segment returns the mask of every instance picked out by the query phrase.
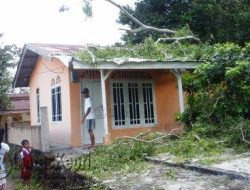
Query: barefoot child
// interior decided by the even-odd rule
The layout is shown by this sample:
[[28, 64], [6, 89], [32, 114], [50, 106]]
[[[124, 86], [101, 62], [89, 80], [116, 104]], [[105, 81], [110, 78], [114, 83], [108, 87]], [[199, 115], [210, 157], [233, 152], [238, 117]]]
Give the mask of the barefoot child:
[[31, 176], [32, 162], [31, 147], [30, 149], [29, 141], [25, 139], [26, 140], [22, 140], [21, 145], [22, 143], [22, 149], [20, 154], [21, 162], [21, 177], [23, 180], [24, 185], [29, 185], [30, 178]]

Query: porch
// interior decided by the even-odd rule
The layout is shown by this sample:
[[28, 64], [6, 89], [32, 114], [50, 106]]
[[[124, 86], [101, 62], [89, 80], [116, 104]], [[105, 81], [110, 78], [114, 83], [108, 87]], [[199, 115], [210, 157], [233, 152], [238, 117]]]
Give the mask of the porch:
[[[84, 88], [89, 88], [90, 92], [90, 97], [93, 98], [95, 112], [97, 113], [98, 127], [102, 124], [101, 130], [99, 127], [97, 133], [98, 141], [107, 144], [113, 139], [120, 136], [131, 135], [149, 130], [157, 130], [163, 132], [167, 132], [178, 125], [175, 120], [175, 113], [184, 111], [184, 98], [182, 86], [182, 73], [187, 70], [195, 68], [198, 64], [193, 62], [185, 63], [145, 62], [126, 62], [122, 64], [110, 63], [103, 63], [93, 66], [73, 59], [69, 65], [70, 70], [71, 84], [80, 86], [78, 90], [80, 97], [80, 91]], [[89, 139], [87, 131], [81, 131], [81, 140]], [[80, 118], [83, 114], [83, 98], [79, 97], [81, 99], [80, 114]], [[74, 128], [72, 133], [74, 136]], [[85, 130], [85, 127], [80, 128]]]

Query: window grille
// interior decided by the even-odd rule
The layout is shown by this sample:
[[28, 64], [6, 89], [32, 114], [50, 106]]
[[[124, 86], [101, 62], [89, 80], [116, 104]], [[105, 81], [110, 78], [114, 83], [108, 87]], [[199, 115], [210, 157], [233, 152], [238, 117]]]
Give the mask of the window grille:
[[153, 95], [152, 84], [148, 83], [143, 83], [143, 93], [144, 109], [144, 113], [145, 123], [154, 123], [154, 112], [153, 99]]
[[130, 124], [140, 124], [140, 114], [139, 97], [138, 84], [136, 83], [128, 83], [128, 87], [129, 101], [129, 110], [130, 120]]
[[116, 126], [126, 125], [125, 124], [125, 114], [124, 99], [124, 95], [123, 84], [121, 83], [113, 83], [113, 96], [114, 114], [114, 121]]

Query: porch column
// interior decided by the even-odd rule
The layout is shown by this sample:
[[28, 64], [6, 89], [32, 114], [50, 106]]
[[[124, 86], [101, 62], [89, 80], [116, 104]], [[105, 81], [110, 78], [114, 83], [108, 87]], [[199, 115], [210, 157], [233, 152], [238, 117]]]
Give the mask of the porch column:
[[182, 72], [180, 71], [175, 70], [171, 72], [174, 73], [175, 77], [176, 76], [178, 84], [178, 92], [179, 100], [180, 112], [183, 113], [184, 111], [184, 98], [183, 94], [182, 79]]
[[101, 88], [102, 98], [103, 110], [104, 126], [104, 144], [109, 144], [110, 139], [109, 138], [108, 124], [107, 111], [106, 93], [106, 87], [105, 82], [107, 78], [108, 78], [112, 71], [110, 70], [105, 74], [104, 75], [104, 70], [102, 69], [100, 70], [101, 80]]

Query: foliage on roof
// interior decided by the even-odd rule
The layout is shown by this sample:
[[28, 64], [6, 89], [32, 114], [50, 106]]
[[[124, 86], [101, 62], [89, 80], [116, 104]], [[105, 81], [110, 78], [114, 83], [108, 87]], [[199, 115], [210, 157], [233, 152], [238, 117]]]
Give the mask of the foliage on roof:
[[206, 59], [206, 55], [205, 51], [208, 51], [209, 47], [205, 45], [197, 44], [184, 43], [180, 45], [176, 43], [169, 44], [163, 43], [156, 43], [152, 38], [148, 38], [142, 43], [134, 45], [129, 44], [118, 47], [119, 46], [99, 47], [88, 47], [83, 52], [77, 53], [75, 57], [79, 60], [85, 63], [92, 63], [97, 64], [101, 62], [107, 61], [111, 61], [117, 58], [124, 58], [122, 59], [134, 58], [156, 61], [198, 61]]

